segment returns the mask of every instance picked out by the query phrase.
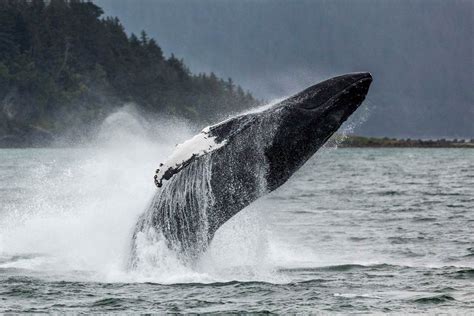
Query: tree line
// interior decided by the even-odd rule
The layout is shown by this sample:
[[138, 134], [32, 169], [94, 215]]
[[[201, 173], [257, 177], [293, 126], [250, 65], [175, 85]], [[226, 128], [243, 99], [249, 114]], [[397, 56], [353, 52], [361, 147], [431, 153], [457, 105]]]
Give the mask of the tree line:
[[225, 80], [219, 78], [214, 74], [192, 74], [183, 61], [172, 55], [166, 58], [157, 42], [143, 31], [139, 36], [127, 33], [117, 17], [103, 17], [104, 11], [92, 2], [81, 0], [1, 0], [0, 5], [0, 103], [0, 133], [8, 133], [13, 123], [26, 124], [57, 133], [102, 119], [113, 109], [127, 102], [134, 102], [145, 112], [171, 114], [202, 122], [210, 122], [223, 113], [237, 112], [255, 105], [258, 101], [249, 93], [233, 83], [231, 79]]

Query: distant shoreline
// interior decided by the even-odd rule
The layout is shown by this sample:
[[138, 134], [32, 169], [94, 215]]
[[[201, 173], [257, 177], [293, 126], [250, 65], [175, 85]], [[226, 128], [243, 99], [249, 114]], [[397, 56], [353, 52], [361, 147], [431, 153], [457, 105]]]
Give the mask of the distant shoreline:
[[[408, 139], [400, 139], [384, 137], [383, 138], [356, 136], [353, 135], [345, 136], [337, 134], [330, 139], [327, 144], [330, 146], [335, 145], [340, 148], [467, 148], [474, 149], [474, 139], [466, 140], [459, 140], [455, 139], [451, 140], [442, 139], [432, 140]], [[76, 148], [76, 146], [54, 143], [54, 142], [49, 146], [44, 143], [34, 144], [34, 142], [23, 143], [7, 142], [3, 142], [0, 136], [0, 149], [12, 149], [45, 148]], [[81, 146], [77, 147], [84, 147], [84, 142]]]
[[385, 138], [380, 138], [356, 136], [351, 135], [345, 137], [337, 135], [332, 141], [336, 142], [340, 148], [470, 148], [474, 149], [474, 139], [468, 140], [459, 140], [455, 139], [451, 140], [443, 139], [432, 140], [410, 139], [400, 139], [384, 137]]

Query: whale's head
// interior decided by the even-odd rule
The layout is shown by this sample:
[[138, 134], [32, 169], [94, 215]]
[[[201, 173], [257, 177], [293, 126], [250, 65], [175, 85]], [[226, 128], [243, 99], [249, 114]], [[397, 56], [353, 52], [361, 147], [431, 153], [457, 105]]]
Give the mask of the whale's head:
[[317, 84], [281, 102], [263, 113], [268, 124], [273, 124], [272, 134], [269, 142], [265, 150], [266, 159], [268, 163], [267, 180], [267, 186], [271, 191], [282, 184], [318, 150], [341, 125], [361, 104], [365, 98], [372, 80], [370, 73], [353, 73], [332, 78]]

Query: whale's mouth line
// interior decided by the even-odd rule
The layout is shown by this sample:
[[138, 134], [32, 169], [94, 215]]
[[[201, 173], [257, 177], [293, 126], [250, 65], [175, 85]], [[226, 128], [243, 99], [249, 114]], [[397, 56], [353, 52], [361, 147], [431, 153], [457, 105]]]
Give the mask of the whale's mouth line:
[[[371, 77], [365, 77], [361, 79], [360, 79], [353, 83], [347, 86], [323, 104], [322, 109], [327, 110], [331, 108], [334, 101], [338, 99], [343, 95], [350, 92], [353, 88], [355, 88], [368, 81], [370, 82], [372, 81]], [[356, 95], [359, 96], [363, 96], [360, 94]], [[360, 103], [356, 105], [358, 106], [357, 107], [361, 104]]]
[[[311, 111], [316, 110], [320, 110], [325, 111], [331, 109], [334, 102], [336, 100], [343, 95], [347, 93], [353, 89], [366, 82], [372, 82], [372, 77], [369, 75], [366, 76], [348, 85], [330, 98], [320, 106], [316, 106], [311, 108], [305, 108], [303, 109]], [[361, 94], [356, 95], [360, 97], [363, 95]], [[358, 107], [362, 102], [361, 102], [356, 106]]]

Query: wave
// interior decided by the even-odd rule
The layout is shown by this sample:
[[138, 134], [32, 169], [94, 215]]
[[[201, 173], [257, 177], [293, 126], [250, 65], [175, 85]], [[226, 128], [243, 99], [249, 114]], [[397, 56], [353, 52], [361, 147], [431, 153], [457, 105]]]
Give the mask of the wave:
[[334, 265], [315, 267], [309, 267], [287, 268], [282, 268], [278, 270], [281, 272], [293, 273], [308, 272], [318, 272], [325, 271], [338, 272], [338, 271], [342, 272], [356, 270], [367, 270], [365, 269], [374, 270], [388, 270], [393, 269], [401, 267], [399, 266], [388, 264], [373, 264], [369, 265], [355, 264], [341, 264], [339, 265]]
[[451, 301], [455, 301], [455, 298], [449, 295], [445, 294], [439, 294], [441, 295], [436, 295], [418, 298], [413, 300], [413, 301], [417, 303], [428, 304], [438, 304], [447, 302]]

